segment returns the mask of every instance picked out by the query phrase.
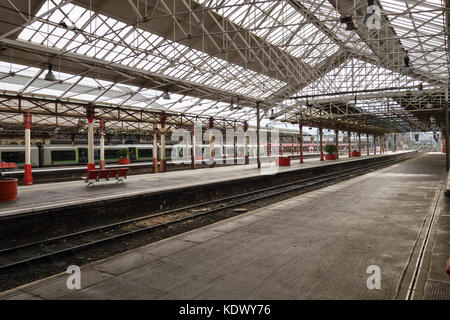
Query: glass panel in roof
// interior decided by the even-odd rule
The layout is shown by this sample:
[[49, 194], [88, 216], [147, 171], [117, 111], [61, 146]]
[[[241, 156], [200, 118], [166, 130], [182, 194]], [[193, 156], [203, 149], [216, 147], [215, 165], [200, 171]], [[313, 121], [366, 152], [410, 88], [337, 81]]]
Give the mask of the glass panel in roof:
[[421, 71], [433, 75], [434, 78], [448, 79], [448, 70], [442, 70], [442, 72], [436, 72], [441, 66], [447, 64], [445, 41], [445, 32], [442, 2], [438, 0], [414, 1], [396, 1], [380, 0], [384, 13], [388, 15], [391, 24], [398, 36], [403, 37], [399, 40], [408, 52], [411, 58], [411, 65]]
[[[39, 22], [35, 22], [21, 32], [18, 37], [20, 40], [33, 42], [63, 50], [71, 51], [81, 55], [89, 56], [124, 65], [141, 70], [169, 76], [178, 79], [190, 81], [194, 83], [248, 95], [257, 98], [264, 98], [283, 87], [285, 83], [280, 81], [233, 64], [178, 43], [163, 38], [138, 28], [133, 28], [113, 19], [72, 4], [66, 4], [52, 13], [47, 17], [48, 21], [44, 19]], [[44, 13], [53, 3], [60, 4], [62, 0], [47, 0], [39, 12]], [[66, 29], [61, 26], [61, 22], [76, 28], [75, 32]], [[264, 84], [267, 90], [261, 90]]]
[[[199, 2], [214, 10], [219, 14], [225, 17], [239, 26], [249, 30], [259, 37], [276, 46], [280, 47], [290, 54], [312, 65], [316, 64], [338, 51], [339, 46], [334, 43], [320, 30], [313, 24], [308, 22], [304, 15], [299, 12], [287, 1], [258, 1], [236, 0], [228, 1], [219, 3], [215, 1], [205, 0], [199, 0]], [[324, 41], [328, 43], [325, 45], [318, 45]], [[302, 4], [309, 1], [301, 1]]]

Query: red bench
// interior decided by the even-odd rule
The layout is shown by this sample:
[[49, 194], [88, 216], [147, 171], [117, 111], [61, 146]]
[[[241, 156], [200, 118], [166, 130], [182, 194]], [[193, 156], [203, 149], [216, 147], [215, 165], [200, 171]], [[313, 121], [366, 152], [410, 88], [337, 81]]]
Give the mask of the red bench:
[[0, 169], [13, 169], [17, 168], [16, 164], [14, 163], [12, 163], [0, 162]]
[[109, 169], [96, 169], [88, 171], [86, 176], [81, 178], [88, 184], [87, 186], [93, 185], [96, 182], [100, 182], [100, 180], [104, 180], [108, 181], [112, 179], [117, 181], [116, 182], [116, 183], [120, 182], [124, 183], [124, 179], [126, 179], [129, 168], [113, 168]]

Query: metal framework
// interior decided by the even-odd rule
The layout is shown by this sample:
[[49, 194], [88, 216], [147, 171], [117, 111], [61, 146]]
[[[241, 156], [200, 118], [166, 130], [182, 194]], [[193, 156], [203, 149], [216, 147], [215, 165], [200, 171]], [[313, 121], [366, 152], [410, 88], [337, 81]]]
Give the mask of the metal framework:
[[[212, 116], [219, 127], [231, 127], [244, 121], [255, 121], [257, 104], [264, 118], [296, 124], [300, 122], [312, 126], [377, 134], [396, 132], [438, 130], [445, 124], [445, 90], [448, 86], [449, 73], [447, 1], [435, 0], [396, 1], [380, 0], [373, 1], [381, 10], [380, 29], [369, 30], [363, 21], [368, 5], [368, 0], [175, 0], [130, 0], [124, 1], [88, 0], [0, 0], [0, 87], [3, 91], [0, 101], [0, 123], [18, 122], [20, 113], [33, 112], [42, 123], [64, 126], [76, 126], [84, 115], [85, 105], [95, 105], [98, 119], [105, 119], [112, 128], [151, 131], [161, 112], [169, 114], [168, 123], [174, 125], [191, 124], [197, 117], [206, 124]], [[413, 73], [403, 75], [405, 57], [409, 58]], [[44, 80], [50, 63], [56, 80]], [[343, 17], [352, 18], [353, 28], [340, 21]]]

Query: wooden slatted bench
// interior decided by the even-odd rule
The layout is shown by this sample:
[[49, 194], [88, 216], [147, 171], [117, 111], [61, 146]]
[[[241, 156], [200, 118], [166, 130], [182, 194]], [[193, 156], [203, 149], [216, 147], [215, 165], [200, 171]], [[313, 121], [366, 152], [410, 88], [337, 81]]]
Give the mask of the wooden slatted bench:
[[96, 169], [88, 171], [86, 176], [81, 179], [88, 183], [88, 187], [95, 184], [95, 182], [99, 182], [102, 180], [108, 181], [112, 179], [117, 181], [116, 183], [120, 182], [124, 183], [124, 179], [126, 179], [129, 168], [112, 168], [108, 169]]

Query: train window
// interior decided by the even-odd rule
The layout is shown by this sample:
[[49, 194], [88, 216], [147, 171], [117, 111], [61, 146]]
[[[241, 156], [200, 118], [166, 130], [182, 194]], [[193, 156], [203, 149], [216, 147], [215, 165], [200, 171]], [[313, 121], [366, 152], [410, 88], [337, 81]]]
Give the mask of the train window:
[[75, 150], [58, 150], [56, 151], [52, 151], [51, 153], [51, 157], [52, 161], [75, 161], [76, 159], [76, 155]]
[[110, 150], [112, 149], [109, 149], [105, 150], [105, 159], [116, 159], [118, 158], [118, 154], [119, 150], [114, 149]]
[[94, 158], [95, 160], [99, 160], [100, 158], [100, 150], [94, 150]]
[[87, 163], [88, 159], [88, 152], [87, 148], [78, 148], [78, 156], [79, 162], [80, 164]]
[[180, 148], [178, 154], [179, 158], [183, 158], [184, 156], [184, 149], [182, 148]]
[[134, 147], [130, 147], [129, 149], [128, 147], [129, 155], [130, 160], [136, 160], [136, 148]]
[[149, 158], [153, 157], [153, 150], [149, 148], [147, 149], [138, 149], [138, 157], [141, 158], [149, 157]]
[[169, 159], [171, 158], [172, 150], [172, 148], [168, 149], [165, 150], [166, 156], [166, 158]]
[[24, 163], [25, 163], [25, 152], [23, 151], [17, 151], [15, 152], [2, 152], [1, 155], [1, 160], [5, 162]]

